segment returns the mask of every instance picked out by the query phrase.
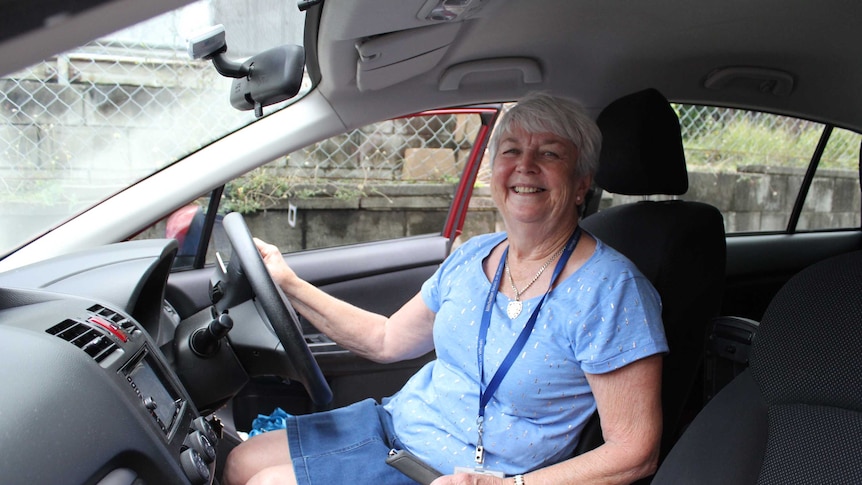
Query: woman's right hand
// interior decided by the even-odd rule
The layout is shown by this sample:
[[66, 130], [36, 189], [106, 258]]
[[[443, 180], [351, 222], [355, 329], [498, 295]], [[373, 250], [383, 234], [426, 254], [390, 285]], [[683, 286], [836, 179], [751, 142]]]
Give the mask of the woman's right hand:
[[445, 475], [434, 480], [431, 485], [504, 485], [512, 482], [505, 479], [489, 475], [459, 473], [452, 475]]
[[255, 244], [274, 282], [282, 288], [287, 294], [289, 288], [295, 281], [299, 279], [295, 272], [294, 272], [285, 261], [283, 256], [278, 247], [257, 238], [253, 238]]

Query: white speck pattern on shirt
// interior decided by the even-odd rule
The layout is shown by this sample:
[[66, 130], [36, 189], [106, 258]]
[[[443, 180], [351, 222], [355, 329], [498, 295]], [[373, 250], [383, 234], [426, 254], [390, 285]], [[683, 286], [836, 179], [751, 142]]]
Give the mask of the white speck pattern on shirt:
[[[594, 254], [580, 269], [557, 285], [543, 305], [529, 340], [488, 404], [484, 427], [485, 467], [510, 474], [521, 473], [570, 457], [584, 424], [595, 409], [595, 402], [584, 373], [599, 374], [612, 371], [638, 359], [668, 350], [663, 331], [659, 297], [647, 279], [623, 256], [599, 240]], [[491, 286], [481, 263], [506, 236], [503, 232], [475, 237], [456, 249], [422, 288], [423, 300], [436, 315], [433, 337], [438, 358], [424, 367], [397, 393], [383, 404], [392, 415], [395, 431], [404, 446], [442, 472], [451, 474], [456, 466], [473, 467], [479, 399], [477, 344], [483, 304]], [[513, 321], [506, 314], [507, 297], [498, 292], [486, 343], [484, 386], [491, 379], [542, 297], [524, 300], [524, 311]]]

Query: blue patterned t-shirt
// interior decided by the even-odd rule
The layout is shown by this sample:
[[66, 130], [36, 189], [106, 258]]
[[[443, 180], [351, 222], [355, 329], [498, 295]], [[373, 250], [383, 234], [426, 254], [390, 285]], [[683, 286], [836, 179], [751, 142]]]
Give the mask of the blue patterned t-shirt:
[[[661, 304], [655, 289], [628, 259], [598, 240], [595, 252], [584, 265], [556, 286], [544, 303], [529, 339], [487, 406], [484, 427], [485, 467], [510, 474], [521, 473], [554, 463], [571, 456], [580, 432], [596, 405], [584, 373], [603, 374], [647, 356], [668, 351], [661, 320]], [[445, 474], [453, 473], [455, 467], [473, 467], [479, 399], [477, 344], [483, 309], [491, 284], [483, 270], [483, 261], [506, 237], [504, 232], [475, 237], [456, 249], [421, 289], [423, 300], [436, 314], [433, 333], [437, 359], [427, 364], [385, 403], [399, 440], [406, 448]], [[542, 296], [525, 300], [523, 312], [513, 321], [505, 314], [509, 299], [498, 291], [492, 313], [485, 351], [484, 386], [491, 379], [526, 323]]]

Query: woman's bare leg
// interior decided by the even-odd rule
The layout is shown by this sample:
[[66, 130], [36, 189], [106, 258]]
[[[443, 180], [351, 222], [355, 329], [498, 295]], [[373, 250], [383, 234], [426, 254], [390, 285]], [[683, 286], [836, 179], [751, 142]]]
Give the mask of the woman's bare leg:
[[247, 483], [247, 485], [295, 485], [296, 481], [294, 471], [291, 465], [282, 465], [278, 466], [270, 467], [263, 470], [254, 476]]
[[[227, 457], [222, 482], [226, 485], [235, 485], [246, 484], [254, 477], [264, 470], [276, 467], [279, 474], [284, 474], [284, 480], [280, 482], [259, 482], [263, 483], [278, 483], [295, 484], [295, 479], [291, 464], [289, 448], [285, 430], [274, 430], [253, 437], [234, 448]], [[260, 479], [277, 476], [274, 470], [261, 475]]]

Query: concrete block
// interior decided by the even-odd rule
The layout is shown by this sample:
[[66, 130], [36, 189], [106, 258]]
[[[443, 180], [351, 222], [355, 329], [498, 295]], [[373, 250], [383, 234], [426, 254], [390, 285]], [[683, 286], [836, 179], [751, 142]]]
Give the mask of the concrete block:
[[452, 196], [442, 195], [437, 196], [397, 197], [363, 197], [359, 205], [364, 209], [371, 210], [390, 209], [394, 209], [443, 210], [447, 210], [451, 204], [452, 200]]
[[496, 231], [496, 219], [497, 215], [496, 211], [469, 211], [466, 216], [464, 226], [462, 230], [461, 239], [466, 240], [476, 235], [494, 232]]
[[299, 212], [306, 211], [343, 210], [359, 210], [360, 197], [343, 197], [343, 198], [327, 196], [319, 196], [321, 197], [297, 198], [291, 198], [278, 206], [285, 211], [290, 203], [294, 204]]
[[797, 225], [797, 230], [818, 230], [822, 229], [833, 228], [834, 221], [833, 214], [829, 213], [803, 212], [805, 213], [800, 214], [800, 218]]
[[440, 233], [444, 225], [448, 211], [442, 210], [434, 211], [407, 211], [405, 215], [406, 231], [406, 236]]
[[[45, 137], [40, 126], [35, 124], [21, 125], [0, 124], [0, 164], [0, 168], [13, 171], [24, 170], [43, 170], [54, 166], [52, 154], [44, 142]], [[26, 176], [23, 172], [20, 176]]]
[[[125, 126], [133, 124], [135, 119], [143, 113], [149, 114], [149, 110], [142, 110], [142, 106], [147, 105], [149, 100], [144, 99], [142, 91], [154, 95], [156, 91], [134, 86], [95, 84], [88, 90], [86, 98], [86, 123], [91, 126], [107, 125], [116, 126], [121, 125]], [[173, 101], [173, 96], [162, 98], [165, 107]], [[158, 113], [157, 109], [154, 113]]]
[[305, 249], [327, 247], [360, 242], [382, 240], [397, 237], [403, 237], [405, 233], [403, 214], [397, 211], [322, 211], [318, 212], [308, 212], [305, 217]]
[[48, 150], [59, 163], [74, 165], [73, 178], [84, 183], [108, 179], [110, 172], [118, 163], [127, 161], [130, 155], [127, 132], [123, 128], [106, 129], [97, 136], [93, 136], [92, 128], [78, 125], [56, 127], [46, 138], [43, 143], [48, 146]]
[[859, 202], [860, 198], [860, 182], [859, 184], [858, 174], [856, 178], [838, 178], [834, 179], [834, 190], [832, 196], [832, 210], [836, 212], [849, 212], [858, 211], [860, 206]]
[[458, 174], [463, 173], [464, 165], [468, 162], [470, 155], [472, 152], [472, 148], [463, 148], [455, 151], [456, 158], [456, 170]]
[[727, 188], [733, 186], [737, 174], [720, 173], [716, 172], [689, 172], [689, 190], [682, 197], [683, 200], [699, 201], [713, 205], [723, 212], [730, 210], [732, 199], [732, 191], [728, 191]]
[[456, 161], [454, 151], [444, 148], [407, 148], [405, 154], [404, 164], [402, 170], [402, 180], [440, 180], [449, 177], [457, 177], [459, 174], [456, 168]]
[[244, 217], [251, 233], [255, 236], [279, 247], [282, 252], [291, 252], [305, 249], [305, 237], [303, 228], [305, 227], [304, 214], [298, 213], [295, 227], [291, 227], [288, 221], [287, 212], [278, 210], [268, 210], [245, 215]]
[[452, 135], [455, 141], [459, 143], [466, 141], [472, 143], [476, 138], [481, 127], [481, 120], [479, 115], [473, 114], [461, 114], [455, 115], [456, 123], [455, 128]]
[[759, 231], [761, 227], [761, 213], [758, 211], [734, 211], [731, 217], [726, 218], [726, 223], [730, 222], [726, 231], [731, 232], [742, 232]]
[[372, 186], [368, 186], [366, 192], [371, 193], [380, 194], [385, 197], [406, 196], [410, 197], [421, 196], [450, 196], [454, 194], [455, 190], [455, 184], [445, 183], [432, 183], [413, 184], [400, 184], [396, 183], [386, 184], [376, 184]]
[[760, 219], [760, 227], [751, 229], [749, 230], [760, 232], [767, 232], [778, 231], [778, 232], [786, 230], [789, 219], [789, 211], [778, 212], [766, 211], [762, 211]]
[[16, 123], [54, 125], [79, 124], [83, 122], [84, 107], [82, 101], [84, 87], [79, 85], [59, 84], [54, 82], [18, 81], [3, 79], [0, 83], [0, 93], [4, 93], [0, 99], [0, 115], [11, 123]]
[[421, 116], [406, 118], [400, 120], [396, 120], [398, 126], [397, 133], [403, 135], [405, 142], [409, 148], [436, 148], [451, 147], [453, 140], [452, 134], [455, 129], [456, 123], [454, 115], [442, 115], [440, 116]]
[[739, 177], [733, 187], [733, 200], [731, 204], [731, 210], [740, 211], [764, 211], [779, 210], [785, 208], [783, 204], [784, 196], [783, 190], [786, 186], [786, 179], [778, 180], [774, 177], [757, 174], [747, 174]]
[[835, 226], [833, 227], [840, 228], [857, 228], [862, 227], [862, 219], [859, 212], [839, 212], [834, 214], [836, 215]]
[[496, 211], [497, 208], [490, 196], [477, 195], [475, 190], [473, 194], [469, 203], [469, 210], [472, 212], [477, 212]]
[[357, 149], [358, 166], [391, 170], [395, 170], [401, 163], [399, 153], [404, 144], [404, 140], [400, 136], [396, 136], [383, 132], [376, 131], [369, 134], [365, 134]]
[[805, 209], [818, 213], [830, 213], [833, 209], [834, 183], [833, 179], [815, 178], [810, 187], [804, 205]]

